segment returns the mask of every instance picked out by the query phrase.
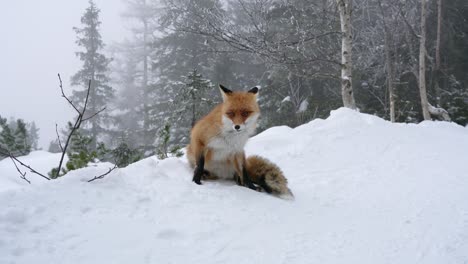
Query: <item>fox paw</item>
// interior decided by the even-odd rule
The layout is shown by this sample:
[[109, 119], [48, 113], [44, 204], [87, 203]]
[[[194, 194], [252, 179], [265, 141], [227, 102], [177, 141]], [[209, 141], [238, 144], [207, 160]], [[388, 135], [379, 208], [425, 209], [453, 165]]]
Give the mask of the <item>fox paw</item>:
[[253, 183], [249, 183], [245, 186], [251, 189], [256, 191], [261, 192], [262, 189], [260, 189], [262, 188], [255, 185]]
[[201, 181], [199, 180], [195, 180], [194, 178], [193, 182], [194, 182], [198, 185], [202, 185]]

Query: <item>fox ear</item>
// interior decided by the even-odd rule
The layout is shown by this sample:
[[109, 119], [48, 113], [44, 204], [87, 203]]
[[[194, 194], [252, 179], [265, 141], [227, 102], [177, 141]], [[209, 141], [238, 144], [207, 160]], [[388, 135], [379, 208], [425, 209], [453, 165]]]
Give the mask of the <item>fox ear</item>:
[[224, 86], [220, 84], [219, 83], [219, 87], [223, 98], [223, 101], [226, 101], [228, 95], [232, 94], [233, 92]]
[[259, 88], [260, 87], [256, 86], [247, 91], [250, 93], [257, 94], [259, 90]]

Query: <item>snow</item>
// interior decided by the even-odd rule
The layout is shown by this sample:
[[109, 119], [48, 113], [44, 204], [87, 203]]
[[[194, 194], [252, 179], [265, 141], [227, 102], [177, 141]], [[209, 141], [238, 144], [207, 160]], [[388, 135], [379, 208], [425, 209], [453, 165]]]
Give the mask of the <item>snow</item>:
[[286, 96], [281, 102], [281, 103], [290, 102], [291, 101], [291, 97], [290, 96]]
[[[0, 184], [18, 185], [0, 192], [0, 263], [370, 263], [468, 263], [468, 176], [466, 172], [466, 159], [468, 155], [468, 134], [466, 128], [451, 123], [426, 121], [419, 124], [392, 124], [377, 117], [341, 108], [335, 111], [325, 120], [318, 119], [294, 129], [284, 126], [269, 129], [251, 139], [246, 148], [247, 153], [265, 156], [279, 165], [289, 180], [289, 186], [295, 195], [295, 201], [287, 201], [226, 182], [205, 182], [201, 187], [191, 182], [192, 173], [184, 158], [170, 158], [162, 161], [151, 157], [112, 172], [105, 178], [88, 184], [86, 180], [107, 170], [109, 163], [74, 171], [60, 179], [40, 184], [24, 185], [8, 167], [9, 160], [0, 161]], [[29, 162], [39, 164], [54, 155], [42, 152], [27, 156]]]
[[299, 108], [296, 113], [302, 113], [306, 111], [307, 111], [309, 103], [308, 103], [307, 99], [306, 99], [302, 101], [299, 107]]

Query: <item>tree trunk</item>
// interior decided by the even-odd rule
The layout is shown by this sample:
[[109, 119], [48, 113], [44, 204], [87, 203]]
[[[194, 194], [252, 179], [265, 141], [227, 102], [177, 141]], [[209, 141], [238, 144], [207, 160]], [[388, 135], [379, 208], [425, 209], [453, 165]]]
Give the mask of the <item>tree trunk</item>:
[[342, 50], [341, 81], [341, 85], [343, 105], [346, 107], [353, 109], [356, 109], [356, 106], [353, 92], [352, 81], [352, 43], [351, 22], [352, 0], [337, 0], [340, 16], [341, 27], [342, 35]]
[[436, 97], [436, 103], [437, 107], [433, 107], [433, 106], [429, 104], [428, 109], [430, 114], [438, 117], [443, 120], [447, 121], [451, 120], [449, 115], [447, 111], [440, 107], [440, 93], [439, 89], [440, 75], [441, 77], [440, 70], [440, 63], [441, 65], [440, 58], [441, 41], [442, 19], [442, 0], [438, 0], [437, 3], [438, 16], [437, 23], [436, 51], [436, 63], [435, 70], [433, 74], [434, 82], [434, 86]]
[[422, 111], [424, 120], [431, 120], [429, 110], [429, 106], [426, 88], [425, 71], [426, 71], [425, 62], [425, 58], [426, 50], [425, 46], [426, 38], [426, 11], [427, 13], [426, 2], [428, 0], [421, 0], [421, 29], [420, 40], [419, 63], [419, 88], [421, 100]]
[[[97, 112], [96, 98], [97, 96], [96, 91], [98, 87], [97, 88], [96, 77], [95, 79], [96, 74], [95, 70], [93, 65], [92, 69], [92, 75], [90, 80], [91, 82], [90, 89], [91, 89], [90, 93], [89, 104], [89, 111], [91, 115]], [[90, 144], [90, 149], [92, 150], [96, 150], [97, 148], [98, 133], [99, 118], [94, 118], [92, 119], [91, 120], [91, 138], [92, 140]], [[94, 58], [95, 56], [93, 54], [92, 66], [93, 64], [94, 66]]]
[[389, 30], [386, 23], [386, 18], [380, 0], [378, 2], [382, 18], [384, 29], [384, 36], [385, 54], [386, 58], [387, 78], [387, 83], [389, 96], [390, 114], [390, 121], [395, 122], [395, 91], [394, 87], [395, 81], [395, 75], [394, 64], [391, 52], [393, 44]]
[[433, 74], [434, 91], [436, 96], [436, 105], [439, 106], [440, 104], [440, 89], [439, 85], [440, 79], [440, 56], [441, 40], [442, 18], [442, 0], [437, 0], [437, 11], [438, 9], [437, 28], [436, 45], [435, 64], [436, 62], [435, 68]]
[[[143, 39], [143, 78], [142, 82], [143, 98], [143, 139], [145, 146], [149, 146], [153, 143], [150, 142], [151, 136], [149, 133], [149, 125], [150, 122], [149, 117], [149, 104], [148, 99], [149, 101], [148, 80], [148, 56], [147, 52], [148, 24], [146, 17], [142, 21], [144, 26]], [[146, 5], [146, 1], [144, 1], [144, 5]]]

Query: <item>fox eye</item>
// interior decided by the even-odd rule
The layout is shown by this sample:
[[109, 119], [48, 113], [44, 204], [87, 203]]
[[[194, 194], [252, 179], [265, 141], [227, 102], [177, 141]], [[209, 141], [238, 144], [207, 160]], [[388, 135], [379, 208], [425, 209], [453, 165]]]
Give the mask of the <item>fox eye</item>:
[[235, 115], [236, 114], [232, 111], [230, 111], [226, 113], [227, 116], [231, 118], [233, 118]]
[[251, 113], [251, 111], [243, 110], [241, 113], [242, 117], [248, 117]]

